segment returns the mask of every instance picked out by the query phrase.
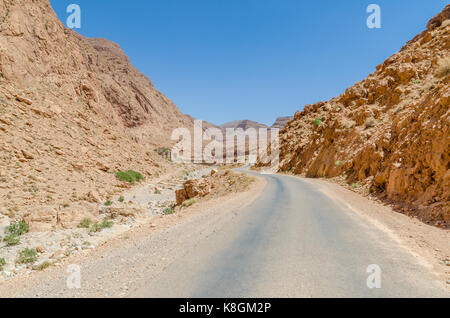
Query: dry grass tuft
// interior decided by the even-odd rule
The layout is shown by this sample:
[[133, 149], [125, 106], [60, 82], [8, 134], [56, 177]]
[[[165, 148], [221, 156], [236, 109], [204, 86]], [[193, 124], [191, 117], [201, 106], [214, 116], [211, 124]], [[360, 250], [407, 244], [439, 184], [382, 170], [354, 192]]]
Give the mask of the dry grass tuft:
[[440, 77], [444, 77], [445, 76], [450, 75], [450, 56], [448, 56], [443, 58], [438, 61], [438, 67], [436, 75]]
[[444, 28], [450, 25], [450, 19], [448, 19], [444, 21], [441, 26], [442, 27]]

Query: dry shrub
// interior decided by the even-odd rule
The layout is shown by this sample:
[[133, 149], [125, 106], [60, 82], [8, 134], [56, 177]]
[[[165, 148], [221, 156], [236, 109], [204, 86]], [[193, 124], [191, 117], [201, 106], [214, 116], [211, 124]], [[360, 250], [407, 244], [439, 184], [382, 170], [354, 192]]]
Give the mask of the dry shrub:
[[448, 56], [443, 58], [438, 61], [438, 66], [437, 73], [436, 73], [439, 77], [443, 77], [449, 75], [450, 73], [450, 56]]

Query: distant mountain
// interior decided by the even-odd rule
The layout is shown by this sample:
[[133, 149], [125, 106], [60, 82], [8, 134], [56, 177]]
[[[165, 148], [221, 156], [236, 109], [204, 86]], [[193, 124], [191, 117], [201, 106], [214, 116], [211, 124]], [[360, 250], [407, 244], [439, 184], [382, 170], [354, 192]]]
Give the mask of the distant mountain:
[[287, 123], [291, 121], [295, 117], [291, 116], [286, 116], [288, 117], [281, 117], [277, 118], [275, 122], [272, 126], [271, 128], [277, 128], [281, 130], [282, 129], [287, 125]]
[[293, 119], [293, 116], [288, 116], [286, 117], [281, 117], [277, 118], [273, 125], [269, 127], [269, 126], [260, 123], [255, 121], [249, 120], [238, 120], [220, 125], [219, 127], [224, 131], [228, 128], [232, 128], [234, 129], [241, 128], [245, 130], [252, 128], [256, 129], [263, 128], [277, 128], [281, 129], [285, 127], [287, 123]]
[[225, 131], [228, 128], [238, 129], [239, 128], [246, 130], [250, 128], [258, 129], [261, 128], [268, 128], [268, 126], [254, 121], [248, 120], [239, 120], [227, 123], [226, 123], [218, 127]]

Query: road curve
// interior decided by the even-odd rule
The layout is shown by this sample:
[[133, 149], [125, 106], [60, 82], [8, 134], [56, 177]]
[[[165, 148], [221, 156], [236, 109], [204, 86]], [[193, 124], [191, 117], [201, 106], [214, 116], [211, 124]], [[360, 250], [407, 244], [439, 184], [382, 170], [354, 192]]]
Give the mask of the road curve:
[[[258, 200], [249, 206], [234, 213], [239, 216], [239, 222], [227, 224], [197, 245], [194, 249], [166, 268], [163, 272], [129, 295], [135, 297], [321, 297], [449, 297], [448, 293], [430, 272], [386, 233], [360, 218], [316, 189], [309, 183], [299, 178], [279, 175], [262, 175], [268, 183]], [[367, 281], [369, 274], [366, 269], [372, 264], [377, 264], [381, 270], [381, 288], [368, 288]]]

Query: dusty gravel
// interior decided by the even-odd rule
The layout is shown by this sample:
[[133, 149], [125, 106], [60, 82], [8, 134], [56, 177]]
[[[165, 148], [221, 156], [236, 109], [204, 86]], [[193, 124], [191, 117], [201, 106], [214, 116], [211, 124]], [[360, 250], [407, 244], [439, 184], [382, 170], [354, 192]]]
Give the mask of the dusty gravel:
[[[142, 287], [146, 279], [156, 276], [172, 263], [195, 248], [198, 243], [231, 221], [237, 216], [232, 212], [243, 207], [255, 200], [264, 188], [265, 181], [258, 178], [249, 191], [236, 194], [230, 194], [224, 197], [200, 202], [173, 215], [165, 216], [156, 216], [151, 221], [124, 233], [119, 237], [112, 239], [86, 254], [73, 256], [64, 260], [59, 264], [44, 271], [28, 274], [6, 282], [0, 285], [0, 297], [126, 297], [130, 291]], [[81, 289], [68, 289], [66, 282], [69, 274], [65, 272], [69, 264], [75, 264], [81, 267], [82, 284]]]

